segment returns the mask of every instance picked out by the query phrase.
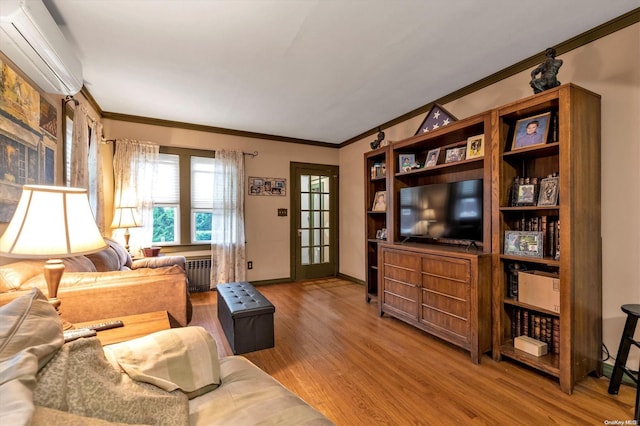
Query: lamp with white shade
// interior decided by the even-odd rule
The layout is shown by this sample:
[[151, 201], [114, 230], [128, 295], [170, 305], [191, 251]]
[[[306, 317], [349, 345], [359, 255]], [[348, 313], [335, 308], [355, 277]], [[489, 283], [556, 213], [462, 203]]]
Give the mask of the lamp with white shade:
[[125, 228], [124, 238], [125, 236], [125, 249], [129, 252], [129, 245], [130, 235], [129, 228], [137, 227], [141, 227], [142, 223], [137, 211], [136, 207], [116, 207], [114, 213], [114, 217], [110, 228]]
[[24, 185], [21, 197], [13, 216], [0, 240], [0, 254], [7, 257], [41, 259], [48, 259], [44, 267], [44, 274], [47, 284], [49, 301], [57, 310], [61, 302], [57, 297], [58, 289], [65, 267], [61, 258], [93, 253], [108, 247], [101, 235], [91, 211], [86, 189], [50, 186]]

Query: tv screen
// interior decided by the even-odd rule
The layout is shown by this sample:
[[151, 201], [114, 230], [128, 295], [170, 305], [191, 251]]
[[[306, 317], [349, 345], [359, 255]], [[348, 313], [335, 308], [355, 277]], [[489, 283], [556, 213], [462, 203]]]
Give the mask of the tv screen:
[[422, 238], [481, 241], [483, 237], [483, 179], [476, 179], [457, 182], [419, 186], [400, 189], [400, 236], [407, 238], [413, 237]]

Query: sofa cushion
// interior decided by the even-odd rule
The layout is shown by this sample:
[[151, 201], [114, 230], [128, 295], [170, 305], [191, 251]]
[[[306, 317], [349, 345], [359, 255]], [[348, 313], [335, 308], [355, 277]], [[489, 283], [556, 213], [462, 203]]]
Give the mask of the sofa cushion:
[[30, 292], [19, 297], [8, 304], [0, 308], [0, 395], [2, 395], [2, 409], [0, 413], [0, 424], [29, 424], [34, 412], [33, 395], [38, 370], [61, 348], [64, 342], [61, 322], [55, 309], [48, 303], [46, 298], [39, 290], [34, 288]]
[[107, 237], [103, 239], [107, 242], [108, 247], [96, 253], [85, 255], [95, 266], [97, 272], [101, 272], [125, 270], [131, 269], [132, 260], [130, 255], [122, 245], [115, 240]]
[[136, 339], [121, 343], [110, 345], [104, 348], [105, 354], [112, 364], [117, 365], [133, 379], [139, 381], [153, 384], [167, 391], [180, 389], [191, 398], [214, 389], [220, 384], [220, 370], [216, 342], [203, 327], [186, 327], [185, 328], [164, 330]]
[[19, 289], [22, 283], [37, 275], [42, 273], [44, 264], [43, 260], [20, 260], [22, 261], [13, 262], [0, 267], [0, 292], [5, 292]]
[[189, 404], [190, 414], [190, 425], [198, 426], [223, 425], [247, 425], [258, 424], [262, 426], [333, 425], [330, 420], [280, 383], [243, 356], [230, 356], [220, 359], [221, 380], [222, 384], [218, 389], [191, 400]]

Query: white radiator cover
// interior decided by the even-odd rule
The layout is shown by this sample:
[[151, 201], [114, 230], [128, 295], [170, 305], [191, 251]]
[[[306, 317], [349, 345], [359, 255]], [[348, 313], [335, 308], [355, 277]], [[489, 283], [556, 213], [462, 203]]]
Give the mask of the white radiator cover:
[[189, 282], [189, 292], [201, 292], [210, 290], [211, 259], [209, 258], [192, 259], [186, 258], [186, 270]]

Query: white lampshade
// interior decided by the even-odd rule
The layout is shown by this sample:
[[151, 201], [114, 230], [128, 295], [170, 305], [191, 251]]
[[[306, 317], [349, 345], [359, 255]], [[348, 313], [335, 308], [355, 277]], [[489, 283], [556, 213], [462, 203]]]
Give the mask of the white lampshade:
[[6, 230], [0, 239], [0, 253], [8, 257], [41, 258], [57, 258], [94, 253], [108, 246], [102, 237], [93, 217], [85, 189], [64, 187], [25, 185], [15, 212]]
[[142, 226], [141, 220], [138, 215], [136, 207], [117, 207], [114, 212], [114, 217], [110, 228], [129, 228], [138, 227]]

